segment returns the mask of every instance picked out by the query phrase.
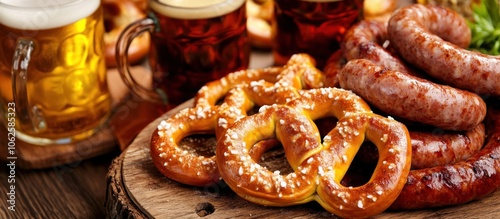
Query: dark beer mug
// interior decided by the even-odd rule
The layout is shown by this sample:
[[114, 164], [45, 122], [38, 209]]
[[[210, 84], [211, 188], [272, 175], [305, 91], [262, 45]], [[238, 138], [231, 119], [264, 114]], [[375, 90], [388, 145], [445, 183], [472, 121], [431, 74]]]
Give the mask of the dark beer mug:
[[316, 60], [318, 68], [323, 68], [327, 59], [332, 53], [340, 48], [339, 44], [348, 28], [358, 21], [362, 15], [363, 4], [364, 0], [275, 0], [275, 19], [273, 25], [275, 33], [275, 42], [273, 46], [273, 54], [276, 65], [284, 65], [292, 55], [298, 53], [306, 53], [311, 55]]
[[[118, 41], [116, 57], [120, 74], [131, 90], [139, 96], [148, 101], [165, 104], [170, 109], [194, 97], [199, 89], [206, 83], [220, 78], [231, 72], [248, 68], [250, 52], [246, 30], [246, 23], [245, 0], [204, 0], [184, 1], [162, 0], [152, 0], [148, 2], [150, 10], [149, 16], [128, 26], [121, 35]], [[131, 75], [126, 53], [128, 47], [132, 39], [143, 32], [149, 32], [152, 37], [152, 42], [149, 59], [153, 80], [151, 89], [139, 85]]]

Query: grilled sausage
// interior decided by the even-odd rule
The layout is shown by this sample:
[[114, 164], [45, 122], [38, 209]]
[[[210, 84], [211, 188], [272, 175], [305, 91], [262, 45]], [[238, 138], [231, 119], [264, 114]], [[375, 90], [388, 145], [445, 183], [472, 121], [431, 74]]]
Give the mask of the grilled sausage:
[[431, 76], [451, 86], [471, 91], [483, 95], [500, 95], [500, 58], [463, 49], [469, 45], [471, 38], [471, 33], [465, 19], [453, 10], [437, 6], [415, 4], [396, 10], [390, 20], [387, 28], [389, 39], [394, 47], [402, 57], [413, 65], [418, 67]]
[[486, 105], [481, 97], [473, 93], [443, 85], [439, 85], [417, 77], [383, 68], [365, 59], [357, 59], [348, 62], [342, 69], [339, 74], [339, 83], [342, 88], [351, 90], [360, 96], [372, 105], [390, 115], [430, 125], [447, 130], [469, 130], [480, 124], [483, 120], [486, 114]]

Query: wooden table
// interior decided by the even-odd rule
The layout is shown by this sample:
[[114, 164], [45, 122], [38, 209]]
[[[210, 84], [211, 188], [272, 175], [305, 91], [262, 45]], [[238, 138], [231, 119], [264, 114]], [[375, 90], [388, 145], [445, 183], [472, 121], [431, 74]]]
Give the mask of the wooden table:
[[88, 160], [84, 160], [70, 164], [39, 170], [31, 170], [15, 169], [15, 198], [16, 202], [15, 213], [7, 209], [7, 193], [9, 193], [7, 186], [7, 181], [9, 174], [9, 167], [3, 163], [0, 166], [0, 191], [1, 195], [0, 204], [0, 218], [59, 218], [63, 219], [74, 218], [104, 218], [106, 214], [104, 208], [104, 203], [106, 191], [106, 175], [112, 159], [119, 155], [118, 146], [116, 151]]

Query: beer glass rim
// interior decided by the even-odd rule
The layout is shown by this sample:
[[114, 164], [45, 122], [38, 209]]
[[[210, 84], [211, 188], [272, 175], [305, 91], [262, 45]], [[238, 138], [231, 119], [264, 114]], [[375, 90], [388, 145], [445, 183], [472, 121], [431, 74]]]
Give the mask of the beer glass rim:
[[345, 1], [343, 0], [302, 0], [300, 1], [315, 2], [334, 2]]
[[15, 28], [21, 27], [23, 29], [36, 30], [56, 28], [70, 24], [90, 15], [98, 10], [101, 4], [101, 0], [54, 0], [50, 1], [46, 0], [31, 1], [27, 0], [0, 0], [0, 24]]
[[29, 5], [23, 5], [19, 4], [18, 5], [19, 1], [13, 1], [7, 2], [0, 0], [0, 9], [1, 7], [13, 9], [33, 10], [40, 10], [40, 8], [51, 7], [57, 6], [60, 7], [69, 7], [80, 4], [81, 3], [86, 1], [84, 0], [74, 0], [61, 2], [59, 1], [54, 1], [54, 4], [50, 4], [37, 6]]
[[[199, 9], [203, 9], [215, 7], [232, 3], [242, 1], [242, 0], [222, 0], [219, 2], [215, 4], [211, 4], [204, 6], [193, 6], [189, 7], [185, 6], [180, 6], [167, 3], [163, 2], [160, 0], [149, 0], [149, 2], [155, 2], [163, 7], [167, 7], [179, 9], [195, 9], [193, 10]], [[243, 0], [243, 2], [246, 1], [244, 0]]]
[[[208, 19], [217, 17], [225, 15], [240, 8], [245, 5], [245, 0], [222, 0], [208, 4], [196, 4], [189, 6], [179, 5], [161, 1], [159, 0], [149, 0], [148, 4], [151, 11], [158, 13], [171, 18], [192, 20], [195, 19]], [[199, 3], [205, 3], [201, 0], [198, 0], [201, 2]]]

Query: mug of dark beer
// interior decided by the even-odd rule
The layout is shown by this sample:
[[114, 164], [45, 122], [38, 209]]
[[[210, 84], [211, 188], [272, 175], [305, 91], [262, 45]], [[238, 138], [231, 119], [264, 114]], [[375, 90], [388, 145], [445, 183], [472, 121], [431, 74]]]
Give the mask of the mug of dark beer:
[[54, 0], [34, 1], [0, 0], [0, 100], [1, 120], [12, 135], [26, 142], [40, 145], [65, 144], [84, 139], [96, 132], [106, 120], [110, 112], [111, 102], [106, 79], [106, 68], [103, 55], [103, 37], [104, 33], [103, 14], [100, 4], [100, 0]]
[[[220, 78], [231, 72], [247, 68], [249, 63], [250, 48], [246, 31], [246, 21], [245, 0], [195, 0], [185, 1], [163, 0], [149, 0], [149, 16], [130, 25], [123, 31], [118, 41], [116, 57], [120, 74], [130, 90], [144, 99], [152, 102], [166, 104], [167, 110], [186, 101], [195, 96], [196, 92], [206, 83]], [[151, 33], [152, 43], [149, 56], [149, 63], [151, 68], [153, 81], [151, 87], [143, 87], [131, 76], [130, 67], [126, 53], [128, 47], [133, 38], [144, 32]]]
[[359, 20], [362, 15], [363, 4], [364, 0], [274, 0], [275, 4], [275, 18], [272, 25], [275, 32], [273, 48], [273, 55], [276, 64], [283, 65], [293, 54], [300, 53], [306, 53], [312, 56], [316, 61], [317, 67], [323, 68], [328, 58], [334, 52], [340, 48], [339, 44], [345, 33], [349, 27]]

